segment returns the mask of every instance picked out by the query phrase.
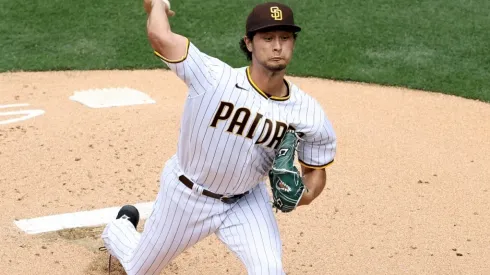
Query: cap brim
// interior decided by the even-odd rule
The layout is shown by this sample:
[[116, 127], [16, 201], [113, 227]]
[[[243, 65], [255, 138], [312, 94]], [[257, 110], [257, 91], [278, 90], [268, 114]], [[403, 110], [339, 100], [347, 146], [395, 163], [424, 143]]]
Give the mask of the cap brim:
[[301, 30], [301, 28], [300, 27], [296, 25], [286, 24], [272, 24], [268, 25], [262, 26], [261, 27], [249, 30], [247, 31], [250, 32], [254, 32], [263, 31], [261, 32], [276, 30], [282, 30], [296, 32], [300, 32]]

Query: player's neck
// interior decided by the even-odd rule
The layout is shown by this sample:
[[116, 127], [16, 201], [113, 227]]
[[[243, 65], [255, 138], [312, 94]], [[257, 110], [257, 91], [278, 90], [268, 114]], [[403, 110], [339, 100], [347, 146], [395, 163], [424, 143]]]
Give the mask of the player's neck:
[[250, 76], [255, 84], [260, 89], [264, 92], [271, 96], [282, 97], [287, 96], [288, 92], [287, 88], [284, 83], [285, 70], [280, 71], [276, 72], [271, 71], [259, 65], [255, 65], [251, 64], [249, 68], [250, 72]]

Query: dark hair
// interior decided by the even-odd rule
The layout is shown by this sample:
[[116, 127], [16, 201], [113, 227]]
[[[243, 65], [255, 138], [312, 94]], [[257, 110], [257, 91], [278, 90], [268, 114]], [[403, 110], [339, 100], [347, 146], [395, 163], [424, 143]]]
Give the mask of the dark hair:
[[[247, 60], [251, 61], [252, 59], [252, 54], [248, 49], [244, 40], [246, 40], [242, 37], [239, 43], [240, 47], [240, 48], [245, 55], [246, 55], [247, 59]], [[247, 35], [246, 35], [249, 40], [253, 40], [253, 36], [254, 37], [256, 33], [247, 33]]]
[[[252, 52], [249, 51], [244, 40], [244, 38], [241, 38], [239, 42], [240, 48], [242, 51], [246, 56], [247, 60], [251, 61], [252, 59]], [[249, 40], [253, 40], [254, 35], [255, 37], [256, 32], [250, 32], [252, 33], [247, 33], [246, 36]], [[296, 41], [298, 33], [293, 33], [293, 37]]]

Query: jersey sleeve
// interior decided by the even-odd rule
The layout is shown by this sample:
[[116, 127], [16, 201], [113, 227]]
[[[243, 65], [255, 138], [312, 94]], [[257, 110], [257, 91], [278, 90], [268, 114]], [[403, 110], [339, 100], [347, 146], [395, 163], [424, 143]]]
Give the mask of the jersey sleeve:
[[189, 88], [190, 96], [197, 96], [214, 89], [217, 81], [217, 77], [221, 73], [224, 63], [217, 59], [209, 56], [199, 50], [194, 44], [187, 40], [187, 45], [186, 54], [181, 59], [175, 60], [169, 60], [156, 51], [153, 53], [164, 62], [180, 79], [184, 81]]
[[322, 111], [322, 114], [316, 128], [312, 129], [312, 131], [306, 132], [301, 139], [298, 146], [298, 159], [301, 164], [307, 167], [315, 169], [323, 169], [333, 162], [335, 157], [337, 144], [336, 145], [337, 138], [330, 121], [328, 119]]

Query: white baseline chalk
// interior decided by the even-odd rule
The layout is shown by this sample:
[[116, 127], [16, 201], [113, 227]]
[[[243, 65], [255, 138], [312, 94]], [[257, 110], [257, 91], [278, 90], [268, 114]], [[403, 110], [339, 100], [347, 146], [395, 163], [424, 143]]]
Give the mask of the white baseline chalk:
[[0, 112], [0, 116], [9, 116], [24, 115], [23, 117], [13, 118], [8, 120], [0, 121], [0, 125], [1, 125], [22, 121], [39, 116], [44, 114], [46, 112], [43, 110], [22, 110], [20, 111], [4, 112]]
[[14, 104], [4, 105], [0, 105], [0, 109], [6, 108], [21, 107], [25, 107], [30, 105], [26, 103], [22, 103], [20, 104]]
[[[67, 229], [83, 227], [93, 227], [106, 224], [115, 218], [121, 206], [115, 207], [94, 210], [62, 214], [15, 221], [14, 224], [23, 231], [29, 234], [36, 234]], [[154, 202], [148, 202], [133, 205], [140, 211], [140, 219], [147, 219], [151, 213]]]

